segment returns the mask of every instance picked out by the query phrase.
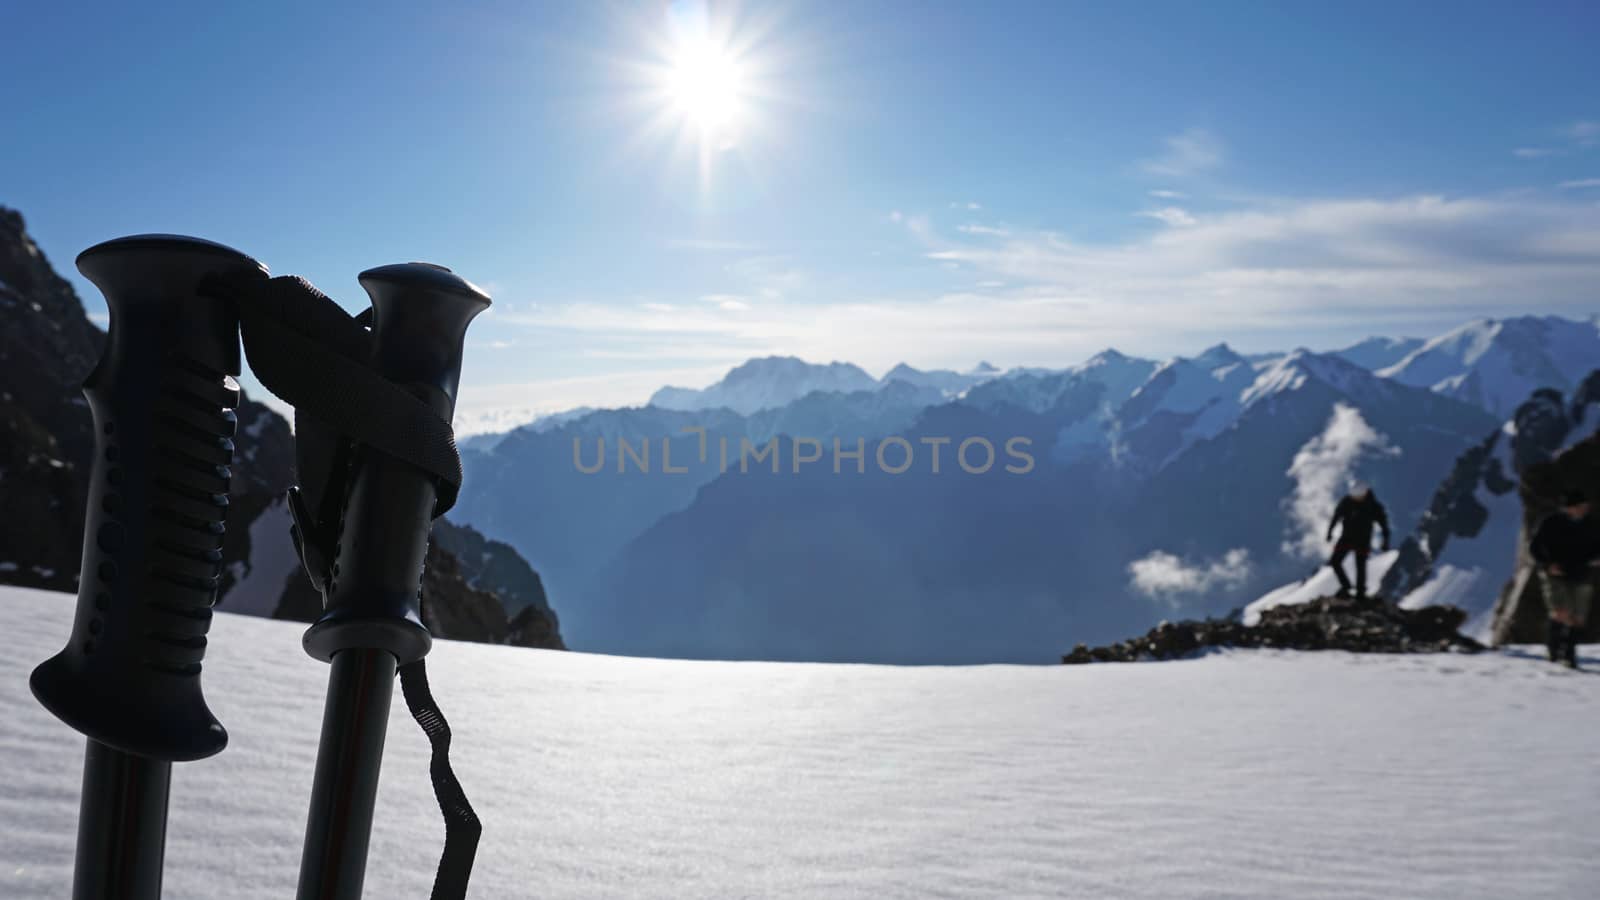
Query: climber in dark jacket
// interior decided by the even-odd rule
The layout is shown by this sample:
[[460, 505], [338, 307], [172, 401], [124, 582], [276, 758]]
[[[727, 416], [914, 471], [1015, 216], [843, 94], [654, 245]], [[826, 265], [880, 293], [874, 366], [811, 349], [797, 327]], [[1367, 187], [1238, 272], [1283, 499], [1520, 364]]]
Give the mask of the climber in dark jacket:
[[1576, 668], [1576, 641], [1588, 618], [1594, 600], [1596, 571], [1600, 566], [1600, 527], [1590, 515], [1590, 502], [1580, 491], [1572, 490], [1562, 496], [1560, 509], [1539, 522], [1530, 541], [1530, 554], [1539, 566], [1540, 584], [1549, 616], [1547, 646], [1551, 661]]
[[1351, 583], [1343, 568], [1344, 559], [1353, 552], [1356, 559], [1355, 593], [1359, 597], [1366, 597], [1366, 580], [1367, 560], [1371, 547], [1373, 529], [1376, 524], [1383, 532], [1382, 549], [1388, 551], [1390, 544], [1390, 529], [1385, 509], [1368, 486], [1359, 486], [1339, 501], [1329, 525], [1327, 539], [1333, 540], [1334, 530], [1342, 523], [1342, 530], [1329, 562], [1340, 583], [1339, 597], [1349, 597], [1351, 590]]

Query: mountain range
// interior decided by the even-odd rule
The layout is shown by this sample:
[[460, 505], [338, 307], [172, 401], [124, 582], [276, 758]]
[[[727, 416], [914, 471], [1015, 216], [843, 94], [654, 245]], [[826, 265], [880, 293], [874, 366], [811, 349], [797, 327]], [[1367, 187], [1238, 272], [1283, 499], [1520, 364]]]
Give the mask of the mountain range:
[[[859, 368], [778, 358], [750, 360], [694, 396], [702, 408], [602, 410], [518, 430], [468, 457], [468, 489], [455, 515], [518, 547], [570, 601], [563, 619], [575, 645], [614, 652], [689, 656], [935, 662], [1039, 659], [1077, 641], [1103, 640], [1169, 615], [1222, 613], [1317, 565], [1305, 536], [1331, 507], [1333, 492], [1358, 476], [1378, 486], [1403, 535], [1415, 528], [1456, 459], [1501, 425], [1500, 398], [1580, 382], [1595, 322], [1532, 316], [1471, 322], [1435, 339], [1374, 338], [1337, 351], [1244, 355], [1224, 344], [1161, 362], [1108, 351], [1066, 368], [937, 374], [912, 394], [906, 365], [875, 381]], [[1035, 466], [1025, 475], [929, 470], [931, 447], [949, 454], [974, 436], [997, 448], [1021, 438]], [[738, 466], [740, 442], [759, 445], [780, 436], [780, 468]], [[898, 460], [904, 443], [924, 452], [920, 466], [898, 475], [881, 469], [878, 452]], [[617, 453], [618, 441], [655, 447], [653, 473]], [[721, 444], [732, 448], [733, 468], [719, 465], [715, 448]], [[667, 475], [658, 469], [667, 444], [672, 465], [687, 470]], [[580, 472], [575, 454], [602, 469]], [[693, 406], [676, 388], [667, 402]], [[794, 461], [820, 449], [818, 462]]]

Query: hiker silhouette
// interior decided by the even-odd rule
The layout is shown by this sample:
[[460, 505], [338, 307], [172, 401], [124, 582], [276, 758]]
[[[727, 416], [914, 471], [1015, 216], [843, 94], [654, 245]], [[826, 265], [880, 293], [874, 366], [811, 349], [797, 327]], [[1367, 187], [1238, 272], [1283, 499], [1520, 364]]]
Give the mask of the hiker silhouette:
[[1590, 501], [1580, 490], [1568, 490], [1562, 496], [1560, 509], [1540, 520], [1530, 543], [1530, 553], [1539, 567], [1542, 591], [1548, 611], [1547, 647], [1550, 660], [1576, 668], [1576, 639], [1587, 620], [1594, 600], [1596, 568], [1600, 566], [1600, 531], [1590, 513]]
[[1340, 585], [1338, 597], [1350, 597], [1352, 584], [1342, 565], [1347, 556], [1354, 554], [1356, 575], [1354, 588], [1357, 597], [1366, 597], [1367, 561], [1370, 554], [1374, 525], [1382, 530], [1382, 550], [1387, 551], [1390, 545], [1390, 529], [1386, 511], [1369, 485], [1357, 485], [1338, 502], [1328, 527], [1327, 540], [1333, 540], [1335, 529], [1343, 525], [1328, 564], [1335, 573]]

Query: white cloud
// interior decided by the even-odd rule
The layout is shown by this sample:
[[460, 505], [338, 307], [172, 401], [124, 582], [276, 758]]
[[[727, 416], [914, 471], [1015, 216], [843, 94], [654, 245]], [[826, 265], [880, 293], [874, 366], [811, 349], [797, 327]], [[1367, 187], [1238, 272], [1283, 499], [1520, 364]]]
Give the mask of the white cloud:
[[1141, 166], [1147, 173], [1171, 177], [1187, 177], [1218, 166], [1223, 162], [1224, 153], [1221, 141], [1208, 131], [1200, 128], [1192, 128], [1179, 134], [1164, 139], [1165, 151], [1161, 156], [1144, 161]]
[[1356, 483], [1359, 463], [1375, 456], [1394, 456], [1401, 452], [1389, 443], [1387, 437], [1373, 429], [1356, 408], [1339, 402], [1335, 407], [1323, 432], [1309, 440], [1297, 453], [1287, 474], [1295, 481], [1295, 488], [1285, 503], [1289, 519], [1289, 534], [1282, 547], [1286, 554], [1309, 559], [1321, 558], [1327, 553], [1326, 529], [1338, 500]]
[[949, 208], [956, 209], [962, 209], [972, 211], [977, 211], [983, 209], [980, 203], [970, 201], [963, 203], [952, 202]]
[[[779, 300], [806, 284], [806, 275], [786, 258], [781, 256], [756, 256], [735, 261], [724, 266], [724, 271], [748, 285], [759, 296], [767, 300]], [[908, 227], [915, 231], [916, 226], [912, 222], [913, 217], [907, 220]]]
[[1008, 236], [1010, 232], [1008, 229], [972, 223], [958, 226], [957, 230], [967, 234], [1000, 237]]
[[1583, 147], [1591, 147], [1600, 144], [1600, 120], [1587, 120], [1574, 122], [1565, 129], [1565, 134], [1574, 142]]
[[701, 297], [701, 301], [726, 311], [742, 311], [750, 309], [750, 305], [743, 296], [727, 294], [714, 294]]
[[1186, 227], [1195, 225], [1197, 221], [1192, 215], [1182, 208], [1174, 206], [1170, 206], [1159, 209], [1144, 211], [1137, 214], [1140, 216], [1150, 218], [1160, 221], [1169, 226], [1176, 227]]
[[895, 211], [890, 214], [890, 222], [902, 225], [915, 236], [919, 238], [925, 238], [932, 232], [932, 222], [926, 215], [916, 215], [906, 214], [899, 211]]
[[1154, 189], [1147, 192], [1149, 196], [1161, 199], [1182, 199], [1186, 197], [1184, 193], [1179, 191], [1164, 189]]
[[1519, 147], [1512, 150], [1513, 155], [1523, 159], [1538, 159], [1555, 155], [1559, 152], [1550, 148], [1536, 147]]
[[1586, 178], [1561, 182], [1559, 186], [1564, 189], [1577, 189], [1600, 188], [1600, 178]]
[[1130, 582], [1135, 589], [1147, 596], [1167, 599], [1175, 602], [1179, 595], [1202, 593], [1215, 589], [1237, 587], [1249, 579], [1252, 569], [1248, 551], [1241, 547], [1229, 551], [1220, 559], [1192, 564], [1173, 554], [1163, 551], [1155, 551], [1129, 565]]
[[[977, 349], [1001, 362], [1065, 366], [1110, 345], [1132, 352], [1163, 353], [1190, 348], [1196, 333], [1215, 333], [1222, 322], [1231, 341], [1264, 334], [1276, 346], [1322, 329], [1383, 330], [1389, 322], [1444, 330], [1476, 315], [1512, 315], [1538, 296], [1542, 312], [1590, 316], [1600, 275], [1600, 207], [1530, 194], [1488, 197], [1262, 201], [1254, 209], [1208, 214], [1189, 227], [1156, 229], [1119, 242], [1083, 243], [1056, 233], [1014, 229], [1005, 237], [928, 229], [916, 234], [929, 258], [962, 265], [964, 289], [887, 296], [856, 286], [817, 283], [780, 257], [757, 257], [731, 264], [725, 271], [740, 283], [725, 297], [750, 308], [736, 312], [714, 301], [681, 303], [672, 313], [608, 303], [507, 303], [495, 327], [532, 330], [523, 344], [581, 348], [585, 358], [732, 365], [752, 356], [779, 353], [886, 368], [908, 356], [928, 366], [967, 367]], [[569, 403], [602, 404], [604, 397], [573, 396]]]

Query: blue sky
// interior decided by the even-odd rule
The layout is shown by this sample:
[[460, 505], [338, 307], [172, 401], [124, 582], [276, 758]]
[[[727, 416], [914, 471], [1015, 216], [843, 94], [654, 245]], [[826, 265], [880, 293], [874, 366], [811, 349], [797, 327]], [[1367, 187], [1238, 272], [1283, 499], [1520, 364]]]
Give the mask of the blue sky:
[[[1372, 333], [1430, 335], [1474, 316], [1542, 312], [1590, 316], [1600, 307], [1600, 10], [1592, 4], [1258, 3], [594, 3], [26, 5], [0, 13], [1, 103], [0, 202], [18, 208], [59, 268], [90, 243], [128, 232], [171, 231], [215, 238], [312, 280], [354, 310], [359, 269], [408, 258], [442, 262], [492, 291], [497, 308], [473, 328], [463, 403], [473, 425], [585, 403], [642, 402], [659, 383], [704, 384], [741, 359], [770, 352], [855, 361], [877, 374], [903, 358], [916, 366], [1069, 365], [1106, 346], [1152, 356], [1195, 351], [1220, 338], [1244, 350], [1335, 346]], [[685, 96], [685, 66], [715, 82]], [[102, 309], [95, 291], [71, 272], [89, 307]], [[706, 91], [720, 111], [707, 125]]]

